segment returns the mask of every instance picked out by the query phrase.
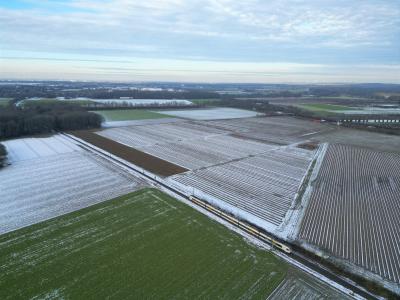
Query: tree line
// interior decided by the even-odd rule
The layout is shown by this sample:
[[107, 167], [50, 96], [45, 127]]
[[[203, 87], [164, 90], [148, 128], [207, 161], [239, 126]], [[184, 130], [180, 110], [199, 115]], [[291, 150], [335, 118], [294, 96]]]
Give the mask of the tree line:
[[1, 169], [4, 165], [7, 155], [7, 151], [4, 145], [0, 143], [0, 167]]
[[12, 104], [6, 107], [0, 109], [0, 139], [12, 138], [26, 135], [30, 135], [48, 133], [59, 130], [61, 131], [70, 130], [74, 130], [94, 128], [100, 128], [102, 119], [101, 116], [87, 111], [81, 106], [69, 103], [56, 103], [50, 104], [43, 104], [31, 105], [24, 107], [18, 107]]

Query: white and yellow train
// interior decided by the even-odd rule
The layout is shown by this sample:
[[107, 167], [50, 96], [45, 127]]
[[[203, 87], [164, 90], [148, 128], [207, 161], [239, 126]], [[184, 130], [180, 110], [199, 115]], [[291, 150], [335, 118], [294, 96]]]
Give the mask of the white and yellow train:
[[219, 216], [232, 224], [233, 224], [244, 230], [250, 234], [256, 237], [269, 243], [280, 250], [284, 251], [284, 252], [289, 254], [292, 252], [290, 247], [261, 232], [256, 228], [249, 225], [226, 213], [218, 209], [211, 205], [206, 202], [192, 196], [188, 198], [197, 205], [206, 209], [214, 214]]

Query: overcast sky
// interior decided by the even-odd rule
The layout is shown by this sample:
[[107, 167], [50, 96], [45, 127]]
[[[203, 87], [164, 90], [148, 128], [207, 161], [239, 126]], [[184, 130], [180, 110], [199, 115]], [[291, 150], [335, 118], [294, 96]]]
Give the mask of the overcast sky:
[[279, 1], [265, 0], [70, 0], [1, 0], [0, 5], [0, 79], [58, 79], [132, 81], [254, 82], [270, 83], [279, 82], [385, 82], [400, 83], [400, 1], [370, 0], [285, 0]]

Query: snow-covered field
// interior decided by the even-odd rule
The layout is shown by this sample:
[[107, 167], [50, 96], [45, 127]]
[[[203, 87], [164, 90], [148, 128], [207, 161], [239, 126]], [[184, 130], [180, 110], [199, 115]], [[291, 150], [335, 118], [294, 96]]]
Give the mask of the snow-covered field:
[[33, 139], [21, 139], [4, 142], [10, 154], [10, 160], [12, 164], [0, 170], [0, 234], [43, 221], [106, 200], [125, 194], [136, 189], [139, 184], [140, 180], [124, 173], [106, 161], [81, 149], [61, 136], [57, 135], [49, 138]]
[[309, 138], [313, 134], [330, 130], [327, 125], [293, 118], [273, 116], [275, 117], [244, 118], [238, 119], [201, 121], [206, 125], [230, 131], [247, 138], [254, 139], [265, 142], [283, 145], [299, 142]]
[[254, 141], [240, 139], [229, 135], [229, 132], [188, 122], [178, 123], [161, 124], [108, 129], [98, 133], [103, 136], [132, 147], [152, 155], [189, 169], [195, 169], [227, 162], [232, 160], [246, 157], [266, 152], [277, 147]]
[[183, 119], [173, 118], [161, 118], [159, 119], [149, 119], [137, 120], [117, 121], [107, 121], [102, 123], [102, 127], [106, 128], [121, 127], [131, 126], [148, 125], [162, 124], [169, 123], [180, 122], [184, 121]]
[[292, 207], [296, 196], [313, 158], [315, 152], [302, 149], [292, 146], [279, 146], [236, 137], [231, 135], [231, 131], [214, 127], [203, 121], [187, 122], [114, 128], [98, 132], [98, 134], [165, 160], [181, 166], [192, 171], [167, 178], [169, 183], [187, 194], [194, 194], [226, 210], [262, 227], [267, 230], [278, 234], [283, 238], [287, 238], [286, 226], [291, 223], [291, 215], [289, 211]]
[[304, 243], [310, 244], [329, 255], [348, 261], [366, 269], [390, 281], [400, 284], [400, 155], [375, 151], [338, 144], [331, 144], [328, 148], [321, 166], [321, 170], [313, 184], [313, 190], [300, 228], [299, 239]]
[[6, 147], [8, 151], [8, 159], [13, 163], [21, 161], [28, 160], [66, 153], [70, 153], [76, 151], [80, 151], [80, 148], [76, 145], [67, 141], [60, 135], [56, 135], [46, 138], [32, 138], [16, 139], [3, 142]]
[[214, 204], [242, 218], [258, 225], [271, 232], [280, 233], [282, 238], [286, 238], [282, 223], [293, 203], [295, 197], [312, 159], [313, 152], [301, 149], [284, 147], [279, 149], [273, 149], [266, 153], [247, 158], [232, 161], [224, 164], [201, 169], [173, 176], [168, 179], [172, 184], [188, 194], [193, 194]]
[[202, 109], [180, 110], [163, 111], [159, 113], [161, 113], [177, 117], [185, 118], [195, 120], [211, 120], [226, 119], [243, 118], [254, 117], [260, 114], [256, 112], [232, 108], [213, 108], [211, 109]]
[[267, 299], [268, 300], [298, 299], [336, 299], [349, 300], [353, 298], [335, 289], [319, 280], [312, 277], [296, 271], [290, 269], [288, 274], [284, 280], [279, 286]]
[[212, 137], [187, 141], [144, 147], [141, 150], [148, 153], [181, 166], [187, 169], [195, 170], [201, 168], [220, 164], [266, 152], [275, 147], [270, 145], [249, 141], [240, 140], [240, 139], [226, 135], [221, 135]]

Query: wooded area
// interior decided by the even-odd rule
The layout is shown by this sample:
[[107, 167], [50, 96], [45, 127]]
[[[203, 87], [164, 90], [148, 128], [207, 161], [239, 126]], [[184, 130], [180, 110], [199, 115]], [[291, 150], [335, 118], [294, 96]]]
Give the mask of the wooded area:
[[56, 130], [71, 130], [95, 128], [100, 128], [102, 120], [100, 116], [94, 113], [88, 112], [82, 107], [78, 105], [67, 103], [56, 103], [52, 104], [42, 104], [32, 105], [25, 107], [16, 107], [11, 105], [0, 109], [0, 139], [16, 137], [27, 135], [49, 133]]
[[1, 169], [4, 165], [5, 160], [7, 155], [7, 151], [4, 145], [0, 143], [0, 167]]

